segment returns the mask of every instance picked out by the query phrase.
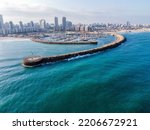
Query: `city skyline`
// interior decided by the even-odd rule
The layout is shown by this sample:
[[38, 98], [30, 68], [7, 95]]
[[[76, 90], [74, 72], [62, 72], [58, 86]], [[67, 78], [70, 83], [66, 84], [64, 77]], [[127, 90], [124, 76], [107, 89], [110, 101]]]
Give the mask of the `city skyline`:
[[148, 0], [138, 1], [132, 0], [134, 1], [125, 0], [127, 1], [111, 0], [100, 1], [98, 0], [91, 1], [89, 0], [71, 0], [73, 1], [65, 0], [54, 0], [56, 1], [48, 0], [25, 0], [27, 1], [13, 0], [12, 1], [6, 0], [4, 1], [0, 0], [0, 11], [1, 13], [4, 17], [4, 21], [14, 21], [12, 22], [17, 23], [20, 21], [28, 22], [29, 21], [38, 21], [43, 18], [47, 21], [53, 21], [54, 16], [61, 17], [65, 16], [69, 19], [74, 23], [76, 24], [80, 22], [87, 24], [92, 23], [106, 23], [110, 22], [115, 23], [125, 23], [126, 21], [130, 21], [133, 23], [138, 24], [136, 23], [143, 24], [149, 24], [150, 22], [150, 14], [148, 13], [150, 10], [148, 6], [150, 3]]

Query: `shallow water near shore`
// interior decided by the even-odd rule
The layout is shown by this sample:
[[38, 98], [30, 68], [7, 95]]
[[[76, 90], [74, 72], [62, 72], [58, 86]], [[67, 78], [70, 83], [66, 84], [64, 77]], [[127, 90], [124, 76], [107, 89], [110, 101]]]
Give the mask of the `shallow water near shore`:
[[0, 41], [0, 112], [150, 112], [150, 71], [150, 33], [127, 33], [123, 34], [128, 40], [120, 46], [94, 55], [51, 64], [40, 67], [28, 69], [21, 66], [22, 58], [33, 54], [45, 56], [61, 54], [88, 49], [94, 48], [110, 42], [115, 38], [111, 37], [100, 39], [98, 45], [49, 45], [30, 42], [32, 41]]

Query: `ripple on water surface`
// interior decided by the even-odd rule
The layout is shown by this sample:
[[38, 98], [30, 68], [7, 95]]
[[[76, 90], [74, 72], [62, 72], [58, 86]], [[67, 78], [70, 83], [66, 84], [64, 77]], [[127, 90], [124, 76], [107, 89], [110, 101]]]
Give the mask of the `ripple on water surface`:
[[[91, 45], [83, 46], [62, 46], [48, 45], [29, 42], [31, 41], [1, 41], [0, 44], [0, 112], [150, 112], [150, 75], [149, 77], [150, 69], [150, 62], [149, 58], [150, 52], [149, 50], [150, 46], [150, 38], [149, 40], [150, 33], [138, 33], [132, 34], [123, 34], [127, 37], [127, 41], [119, 47], [99, 53], [94, 55], [67, 61], [60, 62], [31, 69], [27, 69], [21, 66], [22, 58], [32, 54], [31, 53], [44, 56], [51, 55], [60, 54], [77, 51], [96, 47]], [[115, 39], [109, 38], [101, 39], [100, 43], [98, 46], [109, 42]]]

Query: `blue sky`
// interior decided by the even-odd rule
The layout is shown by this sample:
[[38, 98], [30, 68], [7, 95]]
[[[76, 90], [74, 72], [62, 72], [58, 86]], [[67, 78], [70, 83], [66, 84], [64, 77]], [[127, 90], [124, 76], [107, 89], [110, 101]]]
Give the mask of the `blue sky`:
[[102, 23], [106, 23], [110, 22], [117, 23], [126, 23], [124, 22], [129, 21], [132, 23], [139, 23], [150, 24], [150, 0], [10, 0], [0, 0], [0, 13], [3, 14], [4, 18], [5, 21], [9, 21], [11, 20], [15, 22], [17, 22], [21, 20], [27, 22], [32, 20], [35, 21], [39, 21], [39, 19], [44, 18], [49, 22], [53, 23], [53, 16], [58, 16], [61, 20], [61, 17], [66, 16], [67, 18], [75, 23], [93, 23], [97, 22]]

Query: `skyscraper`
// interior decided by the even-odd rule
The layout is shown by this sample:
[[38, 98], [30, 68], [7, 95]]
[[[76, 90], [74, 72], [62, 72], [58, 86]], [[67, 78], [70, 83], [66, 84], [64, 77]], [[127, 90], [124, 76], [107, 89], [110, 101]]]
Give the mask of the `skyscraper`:
[[130, 27], [130, 23], [131, 22], [127, 21], [126, 26], [129, 27]]
[[34, 28], [34, 22], [32, 21], [30, 23], [32, 28], [33, 26]]
[[62, 31], [66, 31], [66, 17], [63, 17], [62, 20]]
[[21, 32], [23, 32], [23, 22], [21, 21], [20, 20], [19, 25]]
[[45, 29], [46, 27], [46, 21], [43, 19], [41, 19], [40, 22], [40, 27], [41, 29]]
[[59, 28], [58, 17], [55, 17], [54, 19], [55, 27], [55, 31], [59, 31]]
[[0, 34], [4, 33], [3, 32], [3, 17], [4, 16], [0, 15]]
[[12, 21], [10, 21], [9, 24], [9, 28], [11, 33], [15, 32], [14, 31], [14, 25]]
[[66, 21], [66, 29], [67, 31], [71, 31], [72, 29], [72, 22], [70, 21]]

